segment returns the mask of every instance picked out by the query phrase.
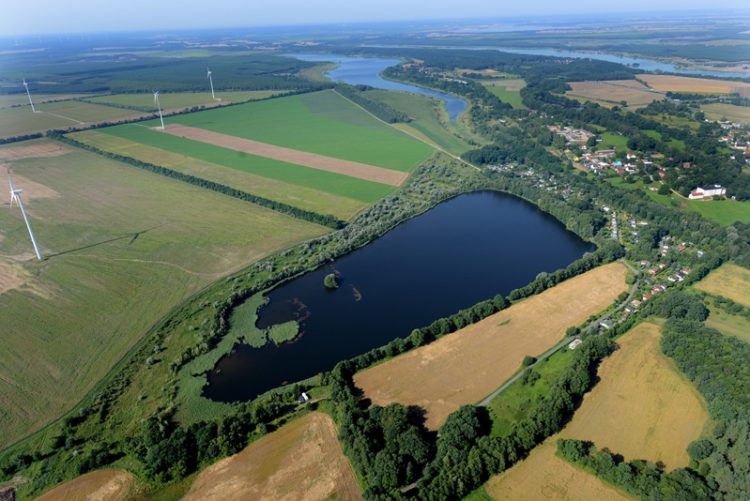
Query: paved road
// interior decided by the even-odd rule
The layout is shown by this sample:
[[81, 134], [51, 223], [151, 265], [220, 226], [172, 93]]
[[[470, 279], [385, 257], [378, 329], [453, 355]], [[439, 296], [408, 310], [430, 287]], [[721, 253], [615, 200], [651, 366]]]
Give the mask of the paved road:
[[[566, 337], [537, 358], [537, 362], [520, 370], [489, 395], [475, 405], [487, 407], [491, 401], [521, 377], [528, 370], [547, 358], [580, 336], [573, 336], [571, 337]], [[641, 280], [638, 271], [624, 261], [620, 261], [636, 276], [635, 282], [632, 286], [627, 299], [610, 312], [589, 323], [583, 330], [589, 332], [593, 330], [603, 321], [610, 319], [613, 314], [621, 310], [627, 306], [633, 298], [639, 287]]]

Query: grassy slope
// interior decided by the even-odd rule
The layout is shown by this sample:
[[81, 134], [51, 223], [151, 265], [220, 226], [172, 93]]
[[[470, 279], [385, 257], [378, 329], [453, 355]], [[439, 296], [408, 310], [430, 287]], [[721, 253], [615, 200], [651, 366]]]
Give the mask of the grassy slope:
[[168, 151], [124, 138], [92, 130], [71, 134], [73, 138], [101, 149], [165, 167], [177, 171], [219, 183], [266, 198], [322, 214], [331, 214], [343, 220], [348, 219], [366, 206], [365, 202], [290, 183], [251, 173], [241, 169], [230, 168], [214, 163], [202, 160], [180, 153]]
[[298, 95], [174, 117], [170, 121], [218, 132], [348, 160], [356, 161], [400, 171], [410, 171], [429, 156], [432, 151], [430, 147], [382, 123], [333, 91], [324, 91], [311, 94]]
[[[426, 140], [435, 144], [454, 154], [460, 154], [473, 148], [454, 134], [446, 124], [448, 119], [440, 103], [426, 96], [410, 93], [375, 90], [368, 92], [367, 96], [385, 103], [396, 109], [405, 113], [411, 117], [412, 121], [407, 124], [398, 124], [399, 128], [422, 135]], [[441, 120], [442, 114], [446, 116]]]
[[[225, 274], [289, 244], [325, 232], [323, 228], [217, 194], [116, 163], [79, 150], [59, 157], [14, 161], [14, 172], [57, 191], [58, 198], [26, 200], [35, 230], [48, 259], [41, 263], [30, 260], [20, 263], [30, 278], [26, 287], [0, 294], [0, 340], [4, 347], [0, 355], [0, 378], [11, 383], [0, 387], [0, 429], [8, 442], [41, 426], [76, 402], [156, 320], [192, 292]], [[0, 240], [0, 255], [7, 256], [28, 255], [29, 245], [18, 211], [0, 211], [0, 224], [5, 238]]]
[[135, 124], [130, 124], [102, 129], [102, 132], [176, 153], [183, 154], [208, 162], [268, 178], [365, 202], [372, 202], [391, 192], [393, 187], [382, 184], [275, 160], [256, 156], [201, 142], [166, 134]]
[[750, 107], [744, 106], [739, 106], [723, 103], [712, 103], [700, 106], [710, 120], [723, 120], [727, 119], [734, 122], [750, 124]]
[[520, 109], [526, 109], [526, 107], [523, 103], [520, 93], [520, 89], [517, 89], [518, 85], [516, 80], [512, 80], [505, 82], [502, 80], [498, 80], [485, 83], [484, 85], [496, 96], [502, 101], [510, 104], [513, 108]]
[[719, 331], [726, 335], [733, 336], [743, 341], [750, 343], [750, 320], [738, 315], [733, 315], [725, 312], [719, 308], [711, 308], [711, 312], [709, 317], [706, 322], [706, 325]]

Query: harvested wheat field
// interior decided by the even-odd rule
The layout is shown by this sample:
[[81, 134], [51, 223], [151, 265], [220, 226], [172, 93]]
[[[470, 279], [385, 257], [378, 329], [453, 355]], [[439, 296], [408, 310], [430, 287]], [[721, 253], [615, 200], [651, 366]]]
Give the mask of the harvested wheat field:
[[592, 441], [598, 449], [607, 447], [614, 453], [622, 454], [626, 460], [647, 459], [653, 462], [662, 461], [669, 470], [689, 464], [687, 445], [700, 436], [709, 419], [704, 402], [698, 392], [678, 371], [660, 349], [660, 327], [651, 323], [642, 323], [632, 329], [618, 341], [620, 349], [603, 361], [598, 371], [601, 381], [586, 396], [572, 420], [560, 434], [551, 437], [531, 453], [528, 458], [507, 471], [492, 478], [484, 488], [494, 499], [627, 499], [627, 495], [605, 484], [595, 477], [555, 456], [557, 439], [561, 437]]
[[750, 307], [750, 270], [746, 268], [730, 263], [726, 263], [712, 272], [695, 285], [696, 288], [708, 293], [728, 298], [747, 307]]
[[27, 202], [34, 199], [51, 198], [55, 198], [59, 197], [59, 193], [53, 189], [12, 172], [8, 167], [0, 163], [0, 175], [2, 175], [2, 182], [5, 186], [0, 191], [0, 205], [9, 205], [10, 201], [10, 192], [7, 188], [7, 177], [9, 174], [12, 176], [14, 187], [23, 190], [22, 195], [23, 202]]
[[620, 104], [621, 101], [626, 101], [629, 107], [639, 107], [644, 106], [654, 101], [664, 99], [664, 93], [650, 89], [637, 80], [614, 80], [610, 81], [594, 81], [568, 82], [571, 90], [566, 92], [567, 95], [595, 101], [600, 101], [613, 104]]
[[198, 475], [184, 501], [224, 500], [318, 500], [327, 499], [354, 500], [361, 499], [360, 489], [352, 468], [342, 450], [337, 438], [334, 422], [328, 415], [318, 412], [313, 412], [284, 426], [250, 445], [238, 454], [222, 460], [207, 468]]
[[45, 141], [32, 141], [17, 145], [0, 148], [0, 160], [15, 160], [27, 158], [52, 157], [59, 156], [70, 152], [70, 149], [60, 144], [50, 141]]
[[667, 91], [689, 93], [721, 94], [740, 93], [747, 93], [750, 89], [750, 84], [748, 83], [725, 80], [702, 78], [689, 77], [666, 75], [655, 75], [641, 74], [636, 77], [647, 83], [649, 87], [662, 91]]
[[396, 171], [363, 163], [345, 160], [274, 145], [198, 128], [174, 124], [166, 127], [165, 132], [173, 135], [230, 149], [240, 152], [309, 167], [316, 169], [395, 186], [401, 185], [408, 178], [408, 173]]
[[662, 354], [660, 347], [660, 327], [651, 323], [641, 323], [617, 341], [620, 349], [603, 362], [598, 372], [601, 381], [584, 398], [582, 405], [571, 422], [562, 433], [564, 437], [593, 441], [598, 448], [606, 447], [624, 456], [626, 460], [639, 459], [664, 462], [668, 470], [689, 465], [687, 446], [700, 436], [709, 418], [705, 404], [699, 393], [678, 371], [669, 358]]
[[517, 371], [525, 355], [539, 355], [559, 341], [568, 327], [581, 324], [591, 315], [598, 313], [614, 302], [618, 295], [627, 289], [625, 281], [626, 269], [621, 263], [611, 263], [564, 282], [546, 291], [428, 345], [356, 374], [354, 378], [355, 383], [375, 405], [385, 405], [396, 402], [425, 408], [427, 416], [426, 425], [432, 429], [438, 428], [449, 414], [463, 405], [477, 402], [492, 392]]
[[25, 273], [21, 268], [10, 263], [0, 260], [0, 294], [19, 287], [23, 285], [25, 281]]
[[579, 468], [556, 456], [556, 444], [557, 436], [549, 439], [532, 451], [527, 458], [504, 473], [490, 479], [485, 486], [485, 492], [494, 499], [501, 500], [528, 501], [548, 500], [561, 501], [588, 500], [607, 501], [622, 501], [636, 499], [606, 483], [597, 477]]
[[88, 473], [60, 485], [40, 496], [36, 501], [67, 501], [71, 500], [82, 501], [118, 501], [126, 499], [135, 483], [135, 478], [128, 471], [113, 469], [104, 469]]

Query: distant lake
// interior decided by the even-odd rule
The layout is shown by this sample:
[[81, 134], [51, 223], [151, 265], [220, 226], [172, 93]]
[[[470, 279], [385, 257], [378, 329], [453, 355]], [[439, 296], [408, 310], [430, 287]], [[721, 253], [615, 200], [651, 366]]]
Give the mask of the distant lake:
[[457, 117], [467, 108], [467, 101], [449, 94], [418, 86], [387, 80], [381, 77], [380, 73], [388, 67], [398, 65], [401, 60], [386, 58], [360, 57], [353, 57], [331, 54], [287, 54], [287, 55], [304, 61], [321, 62], [331, 62], [337, 64], [336, 68], [325, 74], [334, 81], [340, 81], [352, 85], [366, 85], [376, 88], [388, 90], [412, 92], [440, 99], [444, 104], [451, 121], [456, 121]]
[[[557, 220], [526, 201], [510, 195], [487, 191], [463, 195], [442, 203], [429, 211], [402, 224], [368, 245], [272, 290], [269, 295], [270, 302], [260, 310], [258, 326], [262, 328], [295, 319], [301, 323], [301, 336], [294, 342], [277, 347], [272, 344], [259, 350], [240, 344], [233, 354], [224, 357], [210, 373], [204, 396], [219, 401], [245, 401], [283, 384], [302, 380], [333, 367], [339, 361], [357, 355], [409, 334], [412, 330], [498, 294], [506, 295], [512, 290], [527, 284], [543, 271], [550, 272], [566, 266], [595, 247], [569, 231]], [[339, 274], [339, 289], [328, 290], [323, 287], [323, 276], [332, 272]]]

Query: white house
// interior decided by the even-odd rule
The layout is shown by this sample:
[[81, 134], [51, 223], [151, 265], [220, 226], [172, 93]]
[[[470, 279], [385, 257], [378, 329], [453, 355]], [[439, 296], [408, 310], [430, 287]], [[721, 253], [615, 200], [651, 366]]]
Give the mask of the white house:
[[705, 187], [698, 187], [690, 193], [689, 198], [692, 200], [708, 198], [715, 196], [726, 196], [726, 189], [719, 185], [709, 185]]
[[582, 340], [580, 339], [576, 339], [567, 345], [570, 350], [573, 350], [577, 348], [582, 342]]

